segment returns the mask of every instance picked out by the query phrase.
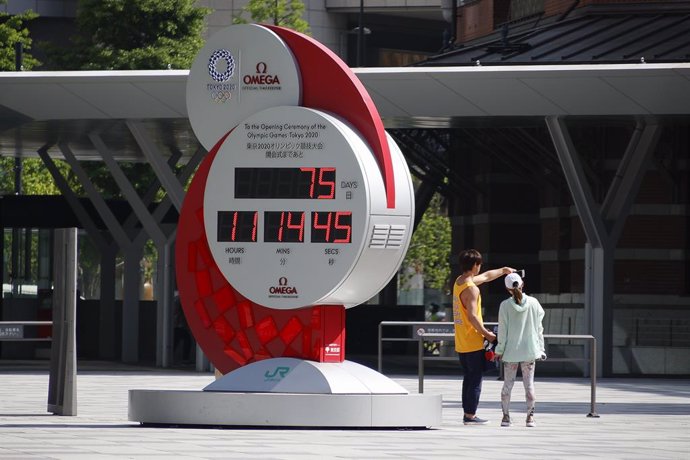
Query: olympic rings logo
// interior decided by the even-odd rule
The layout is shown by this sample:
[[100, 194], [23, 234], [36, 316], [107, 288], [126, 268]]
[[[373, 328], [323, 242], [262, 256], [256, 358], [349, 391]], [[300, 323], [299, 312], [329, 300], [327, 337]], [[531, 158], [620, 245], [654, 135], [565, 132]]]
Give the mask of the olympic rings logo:
[[232, 93], [229, 91], [221, 90], [219, 91], [213, 91], [211, 94], [212, 100], [217, 103], [224, 103], [232, 98]]
[[[235, 60], [229, 51], [225, 49], [217, 49], [210, 55], [208, 66], [209, 74], [214, 81], [221, 82], [225, 82], [231, 78], [235, 69]], [[227, 65], [225, 72], [219, 72], [217, 69], [217, 65], [220, 60], [225, 60]]]

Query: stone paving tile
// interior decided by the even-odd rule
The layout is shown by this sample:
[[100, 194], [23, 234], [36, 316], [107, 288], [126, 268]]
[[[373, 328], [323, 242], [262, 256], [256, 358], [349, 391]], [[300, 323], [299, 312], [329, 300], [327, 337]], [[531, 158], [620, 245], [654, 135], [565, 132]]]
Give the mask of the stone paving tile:
[[[0, 459], [91, 459], [104, 460], [112, 458], [157, 459], [327, 459], [331, 458], [399, 460], [424, 459], [453, 459], [471, 451], [472, 457], [524, 459], [596, 458], [619, 459], [688, 459], [690, 448], [690, 382], [686, 380], [622, 379], [598, 379], [596, 410], [600, 418], [585, 417], [591, 408], [589, 379], [580, 378], [537, 378], [537, 428], [524, 427], [524, 394], [519, 382], [514, 386], [511, 410], [515, 425], [508, 428], [500, 427], [500, 382], [492, 377], [485, 379], [479, 413], [493, 422], [488, 426], [468, 427], [463, 425], [460, 398], [461, 376], [432, 376], [425, 379], [425, 392], [444, 395], [442, 425], [428, 430], [372, 429], [358, 430], [324, 429], [142, 427], [127, 420], [128, 389], [167, 389], [200, 390], [214, 379], [212, 375], [158, 370], [139, 370], [135, 372], [80, 371], [77, 380], [78, 415], [74, 417], [54, 416], [46, 412], [48, 377], [47, 372], [3, 370], [0, 362]], [[412, 393], [417, 391], [417, 376], [392, 376]]]

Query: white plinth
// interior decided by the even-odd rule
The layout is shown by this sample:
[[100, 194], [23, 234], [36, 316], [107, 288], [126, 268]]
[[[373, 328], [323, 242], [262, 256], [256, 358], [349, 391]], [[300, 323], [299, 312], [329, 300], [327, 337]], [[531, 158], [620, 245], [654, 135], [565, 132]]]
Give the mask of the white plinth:
[[395, 427], [422, 428], [441, 425], [441, 395], [409, 394], [404, 388], [381, 374], [358, 364], [346, 361], [342, 363], [319, 363], [288, 358], [275, 358], [251, 364], [235, 371], [212, 383], [202, 391], [148, 390], [129, 390], [129, 420], [147, 424], [183, 425], [320, 427]]

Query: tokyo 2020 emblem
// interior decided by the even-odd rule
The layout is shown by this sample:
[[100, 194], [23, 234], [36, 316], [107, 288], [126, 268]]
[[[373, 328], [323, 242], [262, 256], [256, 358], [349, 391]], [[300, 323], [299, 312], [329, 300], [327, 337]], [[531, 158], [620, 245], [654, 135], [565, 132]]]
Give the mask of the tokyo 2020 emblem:
[[[234, 73], [235, 67], [235, 61], [231, 53], [225, 49], [217, 49], [210, 55], [208, 66], [209, 74], [214, 81], [219, 82], [225, 82], [229, 80]], [[220, 73], [218, 70], [218, 63], [222, 60], [224, 60], [226, 64], [226, 69]]]

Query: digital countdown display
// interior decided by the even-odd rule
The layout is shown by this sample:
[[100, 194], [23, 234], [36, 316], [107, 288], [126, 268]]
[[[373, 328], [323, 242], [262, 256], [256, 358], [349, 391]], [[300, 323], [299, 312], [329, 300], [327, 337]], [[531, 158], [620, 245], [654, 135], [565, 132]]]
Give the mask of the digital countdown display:
[[297, 168], [235, 168], [235, 199], [249, 198], [298, 199], [334, 199], [336, 188], [336, 169], [331, 167], [301, 167]]
[[[409, 241], [411, 213], [387, 208], [384, 186], [375, 158], [368, 145], [348, 123], [331, 114], [302, 107], [282, 106], [261, 111], [240, 123], [221, 145], [210, 169], [204, 195], [204, 219], [209, 247], [219, 269], [240, 294], [256, 303], [281, 310], [321, 304], [357, 305], [373, 296], [387, 280], [380, 279], [387, 265], [398, 266]], [[408, 193], [401, 201], [413, 202], [411, 184], [400, 188]], [[409, 180], [409, 172], [399, 175]], [[375, 225], [380, 220], [387, 223]]]
[[[311, 243], [350, 243], [352, 230], [352, 213], [344, 211], [311, 212]], [[263, 213], [264, 223], [264, 232], [263, 241], [279, 243], [284, 242], [299, 243], [304, 242], [305, 226], [305, 217], [304, 212], [292, 211], [268, 211]], [[217, 242], [257, 242], [262, 240], [257, 239], [259, 218], [259, 211], [218, 211], [218, 223]]]

